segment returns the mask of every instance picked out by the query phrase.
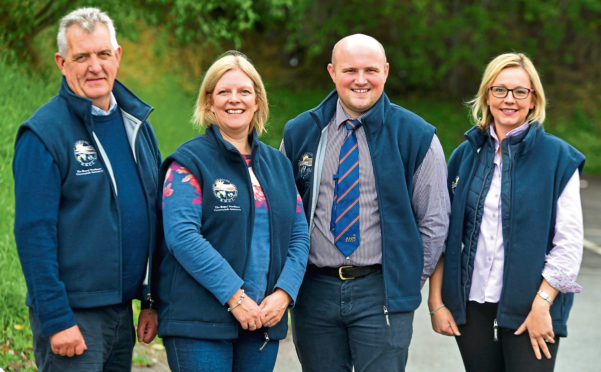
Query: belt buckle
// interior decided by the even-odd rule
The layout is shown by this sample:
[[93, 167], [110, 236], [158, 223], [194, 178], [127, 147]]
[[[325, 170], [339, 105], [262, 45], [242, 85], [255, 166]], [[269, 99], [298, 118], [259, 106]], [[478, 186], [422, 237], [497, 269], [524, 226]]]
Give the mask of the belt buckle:
[[342, 274], [342, 270], [348, 268], [352, 268], [352, 266], [340, 266], [338, 269], [338, 274], [340, 279], [344, 281], [347, 280], [352, 280], [356, 278], [354, 277], [346, 277]]

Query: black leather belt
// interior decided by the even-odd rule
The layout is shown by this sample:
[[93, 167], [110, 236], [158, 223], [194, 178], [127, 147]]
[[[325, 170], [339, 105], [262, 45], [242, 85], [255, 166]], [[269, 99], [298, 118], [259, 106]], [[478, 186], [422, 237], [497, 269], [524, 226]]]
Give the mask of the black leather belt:
[[381, 271], [382, 265], [379, 264], [374, 265], [366, 266], [352, 266], [330, 267], [318, 267], [314, 265], [308, 265], [306, 270], [307, 274], [319, 274], [337, 277], [342, 280], [350, 280], [362, 277], [377, 271]]

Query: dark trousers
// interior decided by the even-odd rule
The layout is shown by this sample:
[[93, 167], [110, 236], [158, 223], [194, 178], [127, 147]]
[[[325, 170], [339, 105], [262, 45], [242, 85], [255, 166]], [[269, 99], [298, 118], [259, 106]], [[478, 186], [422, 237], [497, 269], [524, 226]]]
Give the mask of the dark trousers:
[[498, 328], [498, 341], [493, 340], [493, 326], [497, 311], [497, 303], [486, 303], [482, 304], [470, 301], [467, 305], [467, 320], [465, 325], [459, 326], [461, 334], [456, 340], [467, 372], [477, 371], [498, 372], [549, 372], [554, 370], [559, 341], [559, 337], [555, 338], [555, 344], [547, 344], [552, 357], [548, 359], [542, 354], [542, 360], [536, 359], [527, 331], [519, 336], [514, 335], [515, 329]]
[[51, 349], [49, 337], [45, 337], [41, 333], [39, 321], [34, 312], [30, 308], [30, 321], [33, 334], [33, 344], [36, 363], [40, 372], [112, 372], [131, 371], [133, 349], [135, 342], [135, 334], [131, 304], [117, 305], [98, 308], [73, 310], [77, 324], [84, 338], [87, 348], [82, 355], [70, 357], [62, 356], [54, 354]]
[[318, 274], [307, 274], [301, 287], [292, 315], [293, 335], [297, 353], [304, 372], [351, 372], [353, 368], [357, 372], [400, 372], [405, 371], [412, 331], [413, 312], [389, 313], [387, 317], [384, 311], [385, 300], [384, 285], [382, 272], [378, 271], [357, 279], [344, 281], [335, 277]]

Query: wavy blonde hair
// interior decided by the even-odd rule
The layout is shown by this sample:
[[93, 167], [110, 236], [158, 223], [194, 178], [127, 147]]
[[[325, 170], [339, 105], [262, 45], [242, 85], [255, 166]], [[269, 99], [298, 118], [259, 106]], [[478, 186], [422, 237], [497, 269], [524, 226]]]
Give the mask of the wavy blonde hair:
[[207, 71], [200, 87], [193, 116], [193, 122], [200, 127], [208, 127], [214, 124], [218, 125], [214, 113], [209, 109], [212, 102], [212, 94], [217, 83], [225, 73], [233, 69], [237, 69], [243, 72], [250, 78], [253, 83], [258, 107], [251, 121], [249, 130], [255, 129], [259, 135], [265, 130], [265, 124], [268, 118], [269, 110], [265, 88], [260, 75], [252, 64], [243, 53], [236, 51], [228, 51], [211, 65]]
[[539, 126], [544, 122], [546, 115], [546, 100], [544, 90], [538, 74], [531, 60], [524, 53], [505, 53], [496, 57], [486, 66], [479, 89], [475, 98], [468, 102], [470, 109], [471, 116], [475, 125], [479, 127], [483, 132], [487, 131], [493, 119], [488, 106], [486, 102], [488, 97], [489, 87], [503, 69], [511, 67], [520, 67], [524, 69], [528, 75], [534, 91], [535, 104], [528, 114], [526, 120], [533, 122], [537, 122]]

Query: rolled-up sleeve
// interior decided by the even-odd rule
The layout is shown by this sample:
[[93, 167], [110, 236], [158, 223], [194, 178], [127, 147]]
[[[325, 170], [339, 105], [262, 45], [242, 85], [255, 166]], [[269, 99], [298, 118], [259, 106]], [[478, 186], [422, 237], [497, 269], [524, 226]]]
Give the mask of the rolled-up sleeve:
[[558, 199], [555, 227], [555, 232], [553, 240], [553, 247], [546, 257], [546, 262], [542, 274], [549, 284], [561, 292], [566, 293], [572, 292], [577, 293], [581, 291], [581, 286], [576, 283], [577, 278], [582, 259], [583, 251], [583, 221], [580, 194], [580, 183], [579, 172], [577, 169], [568, 182]]

